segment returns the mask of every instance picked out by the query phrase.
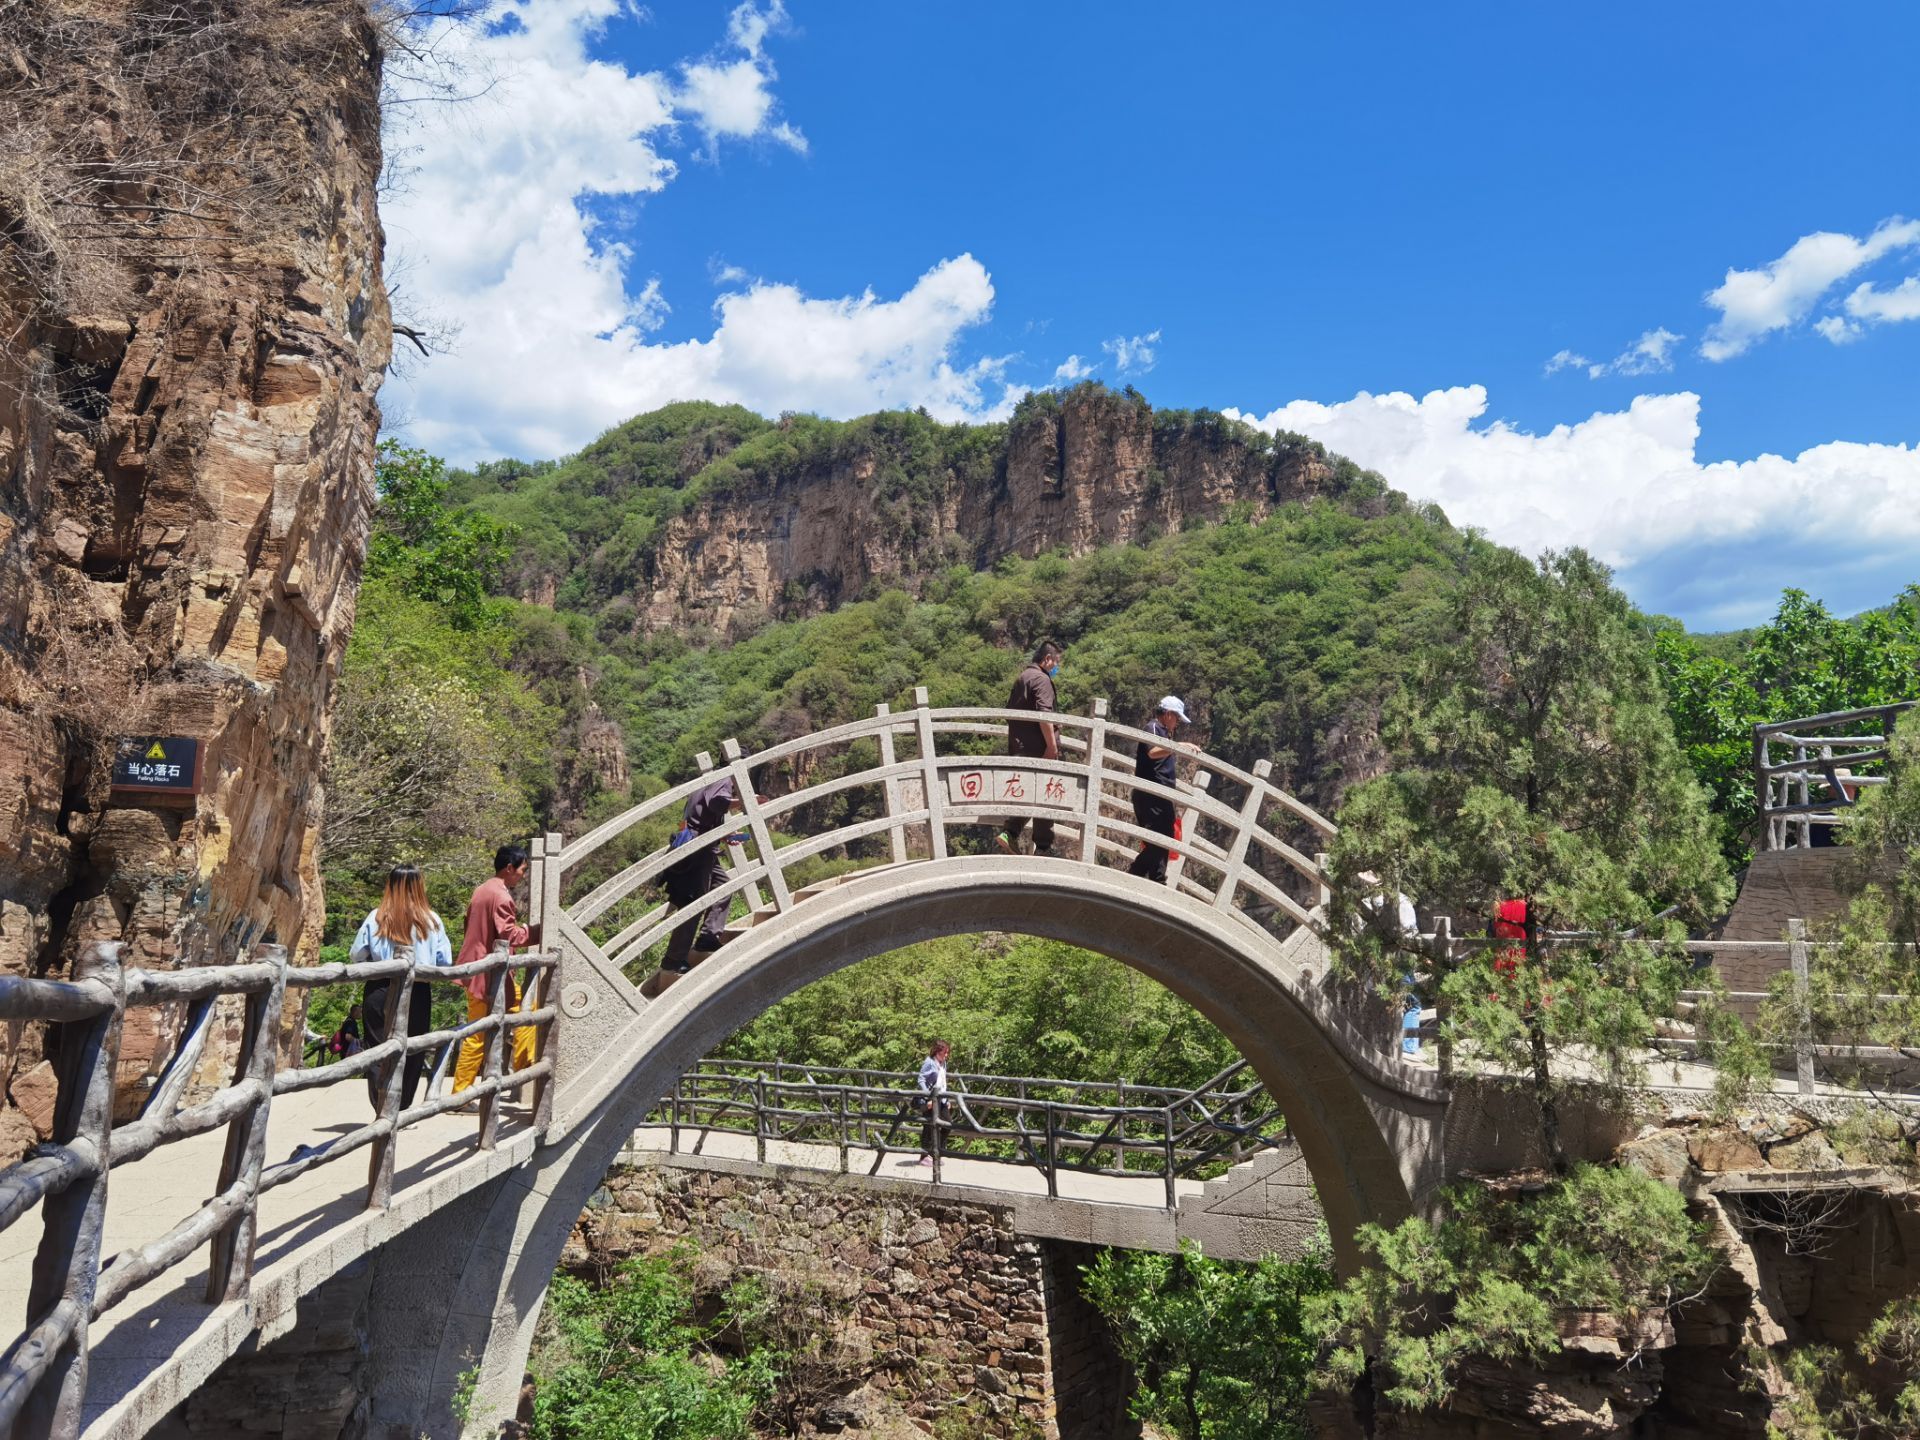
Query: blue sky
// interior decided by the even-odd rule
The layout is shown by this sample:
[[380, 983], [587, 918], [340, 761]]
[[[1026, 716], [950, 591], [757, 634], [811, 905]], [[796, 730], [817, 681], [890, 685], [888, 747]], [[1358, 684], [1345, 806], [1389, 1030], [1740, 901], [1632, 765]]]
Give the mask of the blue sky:
[[1779, 6], [1439, 7], [1222, 6], [681, 3], [640, 12], [613, 0], [495, 0], [489, 23], [446, 40], [480, 101], [408, 109], [392, 138], [412, 175], [388, 211], [403, 300], [460, 327], [454, 350], [388, 387], [396, 427], [457, 460], [565, 453], [629, 414], [692, 395], [839, 414], [917, 403], [946, 418], [993, 418], [1025, 391], [1082, 373], [1139, 387], [1157, 405], [1233, 408], [1255, 423], [1306, 431], [1522, 549], [1584, 543], [1615, 562], [1635, 600], [1706, 629], [1763, 618], [1783, 584], [1800, 583], [1845, 611], [1883, 602], [1920, 572], [1920, 224], [1920, 85], [1920, 8], [1876, 4], [1818, 13]]

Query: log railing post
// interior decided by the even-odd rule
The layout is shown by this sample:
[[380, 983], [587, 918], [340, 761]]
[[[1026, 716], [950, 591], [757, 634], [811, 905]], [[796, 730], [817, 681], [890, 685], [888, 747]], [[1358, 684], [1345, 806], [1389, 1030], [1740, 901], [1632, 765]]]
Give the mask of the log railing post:
[[1451, 1004], [1446, 989], [1446, 981], [1451, 972], [1454, 958], [1454, 940], [1451, 916], [1435, 916], [1434, 947], [1432, 958], [1432, 976], [1435, 1005], [1437, 1038], [1436, 1045], [1437, 1067], [1441, 1078], [1450, 1080], [1453, 1073], [1453, 1047], [1449, 1026]]
[[[511, 1012], [511, 965], [503, 963], [500, 968], [488, 974], [488, 1013], [496, 1026], [486, 1034], [480, 1078], [481, 1082], [496, 1081], [506, 1073], [506, 1058], [511, 1052], [510, 1034], [506, 1022]], [[476, 1148], [487, 1151], [496, 1147], [500, 1092], [495, 1088], [483, 1091], [479, 1103]], [[492, 958], [508, 960], [509, 951], [503, 942], [494, 950]]]
[[[1166, 1208], [1171, 1211], [1177, 1208], [1175, 1130], [1173, 1107], [1169, 1104], [1163, 1112], [1163, 1161]], [[1126, 1153], [1123, 1147], [1120, 1153], [1120, 1166], [1124, 1170]]]
[[210, 1305], [239, 1300], [248, 1294], [258, 1231], [258, 1184], [265, 1159], [270, 1108], [284, 1005], [287, 953], [282, 945], [261, 946], [261, 957], [275, 966], [275, 976], [265, 993], [246, 996], [242, 1050], [236, 1068], [236, 1081], [260, 1087], [253, 1105], [230, 1123], [216, 1195], [225, 1195], [235, 1185], [245, 1186], [245, 1208], [212, 1239], [206, 1299]]
[[385, 1123], [386, 1131], [370, 1143], [369, 1178], [366, 1209], [386, 1209], [392, 1196], [400, 1111], [402, 1106], [413, 971], [412, 965], [390, 980], [384, 1034], [386, 1042], [398, 1042], [399, 1052], [376, 1071], [377, 1121]]
[[1214, 900], [1215, 907], [1226, 911], [1232, 908], [1254, 833], [1259, 824], [1260, 814], [1266, 795], [1266, 783], [1273, 764], [1268, 758], [1255, 761], [1252, 772], [1255, 783], [1250, 786], [1240, 812], [1238, 827], [1232, 840], [1224, 873]]
[[1815, 1092], [1810, 984], [1809, 950], [1806, 923], [1803, 918], [1791, 918], [1788, 923], [1790, 965], [1793, 977], [1795, 1020], [1794, 1050], [1798, 1093], [1810, 1096]]
[[1107, 722], [1109, 703], [1104, 696], [1093, 700], [1085, 756], [1088, 768], [1080, 859], [1085, 864], [1098, 864], [1098, 836], [1102, 807]]
[[783, 913], [792, 908], [793, 903], [773, 841], [771, 830], [760, 809], [753, 785], [750, 771], [737, 740], [730, 738], [723, 742], [722, 751], [735, 780], [735, 794], [742, 807], [743, 817], [754, 840], [756, 850], [765, 867], [765, 876], [775, 909]]
[[[908, 857], [905, 829], [898, 819], [904, 809], [901, 784], [897, 777], [889, 776], [884, 783], [884, 799], [887, 815], [893, 822], [888, 829], [891, 861], [896, 864], [904, 863]], [[882, 768], [891, 769], [897, 762], [893, 728], [890, 724], [883, 727], [878, 735]], [[884, 720], [891, 715], [890, 705], [883, 702], [876, 706], [876, 716]]]
[[64, 1302], [77, 1312], [73, 1330], [22, 1407], [16, 1433], [68, 1440], [80, 1434], [87, 1380], [88, 1326], [99, 1276], [112, 1137], [113, 1090], [124, 1010], [125, 988], [118, 943], [95, 943], [82, 950], [73, 979], [98, 982], [112, 994], [112, 1005], [94, 1017], [69, 1025], [63, 1034], [52, 1140], [56, 1145], [93, 1150], [93, 1173], [44, 1200], [42, 1237], [33, 1263], [27, 1309], [30, 1324]]
[[944, 812], [945, 808], [945, 792], [939, 768], [927, 687], [916, 687], [913, 693], [916, 709], [915, 723], [922, 766], [923, 783], [929, 819], [929, 859], [940, 860], [947, 858]]
[[1754, 729], [1753, 748], [1753, 769], [1758, 820], [1756, 838], [1756, 849], [1764, 851], [1777, 847], [1774, 821], [1772, 817], [1772, 781], [1768, 773], [1768, 741], [1765, 732], [1757, 724]]
[[1058, 1199], [1058, 1128], [1056, 1111], [1053, 1102], [1047, 1101], [1044, 1107], [1045, 1139], [1045, 1171], [1049, 1199]]
[[765, 1087], [764, 1077], [756, 1073], [751, 1082], [753, 1101], [756, 1154], [757, 1162], [765, 1164], [767, 1156], [767, 1131]]

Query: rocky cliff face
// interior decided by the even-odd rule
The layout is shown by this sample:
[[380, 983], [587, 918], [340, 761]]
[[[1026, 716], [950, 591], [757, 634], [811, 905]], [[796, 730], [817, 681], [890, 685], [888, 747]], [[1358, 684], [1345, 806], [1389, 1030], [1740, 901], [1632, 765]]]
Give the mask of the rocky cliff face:
[[[333, 686], [349, 631], [371, 504], [376, 399], [391, 342], [374, 190], [379, 169], [377, 36], [359, 0], [320, 0], [295, 12], [208, 2], [186, 19], [128, 1], [54, 0], [7, 17], [8, 110], [48, 145], [34, 172], [0, 172], [8, 242], [0, 294], [0, 518], [0, 972], [57, 975], [87, 940], [122, 939], [134, 965], [227, 960], [263, 938], [302, 948], [316, 943], [318, 782]], [[200, 794], [169, 805], [108, 792], [113, 743], [128, 735], [181, 735], [201, 742]], [[43, 1129], [52, 1087], [37, 1035], [14, 1033], [0, 1081]], [[164, 1061], [176, 1015], [132, 1014], [121, 1057], [125, 1099]], [[64, 175], [80, 207], [46, 210], [43, 190]], [[116, 179], [95, 194], [80, 184], [89, 173]]]
[[876, 450], [839, 457], [829, 467], [769, 476], [767, 484], [702, 500], [663, 527], [638, 594], [637, 622], [648, 631], [702, 624], [722, 629], [827, 610], [879, 579], [906, 581], [956, 562], [980, 568], [1005, 555], [1032, 556], [1056, 549], [1075, 555], [1106, 545], [1139, 541], [1193, 522], [1216, 520], [1238, 505], [1256, 519], [1278, 505], [1342, 491], [1341, 475], [1316, 446], [1283, 443], [1265, 448], [1215, 416], [1169, 425], [1142, 401], [1085, 386], [1013, 423], [1000, 461], [985, 475], [950, 471], [936, 480], [932, 495], [912, 494], [890, 479], [886, 456]]

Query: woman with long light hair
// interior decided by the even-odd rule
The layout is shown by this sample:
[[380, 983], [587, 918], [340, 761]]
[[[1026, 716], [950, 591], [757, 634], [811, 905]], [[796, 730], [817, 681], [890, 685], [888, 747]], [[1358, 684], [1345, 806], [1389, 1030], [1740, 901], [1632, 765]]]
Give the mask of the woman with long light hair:
[[[354, 940], [350, 958], [355, 964], [408, 957], [416, 967], [446, 967], [452, 963], [452, 949], [443, 921], [430, 907], [419, 867], [399, 864], [389, 872], [380, 904], [367, 916]], [[368, 1048], [386, 1040], [389, 1003], [394, 983], [406, 985], [410, 993], [400, 1000], [404, 1032], [412, 1037], [430, 1031], [431, 993], [428, 986], [397, 977], [372, 980], [365, 987], [362, 1009]], [[406, 1056], [403, 1072], [402, 1110], [413, 1105], [428, 1056], [424, 1051]], [[369, 1096], [378, 1112], [383, 1067], [368, 1074]]]

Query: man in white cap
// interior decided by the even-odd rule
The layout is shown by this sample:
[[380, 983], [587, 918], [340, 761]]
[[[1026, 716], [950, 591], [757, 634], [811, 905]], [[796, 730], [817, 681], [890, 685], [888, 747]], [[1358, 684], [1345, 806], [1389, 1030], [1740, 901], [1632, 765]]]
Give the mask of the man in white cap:
[[[1146, 728], [1150, 734], [1165, 743], [1158, 744], [1143, 740], [1136, 748], [1135, 776], [1172, 789], [1176, 783], [1175, 754], [1178, 750], [1194, 751], [1191, 743], [1178, 743], [1174, 738], [1180, 723], [1192, 723], [1181, 699], [1169, 693], [1157, 702], [1155, 715]], [[1176, 809], [1173, 800], [1157, 793], [1135, 790], [1131, 798], [1137, 825], [1170, 838], [1174, 837]], [[1160, 883], [1165, 883], [1169, 856], [1167, 847], [1145, 844], [1130, 867], [1129, 873]]]

